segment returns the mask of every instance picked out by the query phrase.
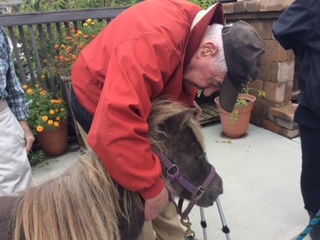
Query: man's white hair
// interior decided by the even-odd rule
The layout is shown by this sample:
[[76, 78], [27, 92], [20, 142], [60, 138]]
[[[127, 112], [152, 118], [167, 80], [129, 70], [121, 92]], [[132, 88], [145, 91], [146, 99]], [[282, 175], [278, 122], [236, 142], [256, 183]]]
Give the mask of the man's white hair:
[[223, 43], [221, 31], [222, 31], [223, 25], [219, 24], [215, 24], [208, 26], [205, 33], [204, 34], [203, 41], [207, 41], [208, 40], [212, 41], [216, 43], [218, 47], [218, 51], [217, 56], [214, 63], [217, 69], [218, 69], [222, 72], [227, 72], [227, 67], [225, 59]]

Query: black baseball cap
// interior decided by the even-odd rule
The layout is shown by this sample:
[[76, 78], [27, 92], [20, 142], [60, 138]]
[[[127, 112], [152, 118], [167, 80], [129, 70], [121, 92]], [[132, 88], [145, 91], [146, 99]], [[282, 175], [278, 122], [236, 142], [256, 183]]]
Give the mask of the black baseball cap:
[[255, 80], [258, 76], [264, 51], [263, 43], [259, 35], [252, 25], [244, 21], [241, 20], [231, 24], [224, 26], [222, 30], [222, 35], [225, 59], [228, 70], [227, 74], [220, 88], [220, 103], [223, 109], [228, 112], [232, 112], [239, 93], [245, 85]]

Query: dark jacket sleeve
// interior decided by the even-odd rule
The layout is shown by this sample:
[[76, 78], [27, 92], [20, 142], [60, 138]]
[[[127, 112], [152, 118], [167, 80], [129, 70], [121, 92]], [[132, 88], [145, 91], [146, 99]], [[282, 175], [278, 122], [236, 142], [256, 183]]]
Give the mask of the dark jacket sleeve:
[[292, 49], [301, 62], [299, 76], [298, 76], [301, 93], [298, 100], [300, 104], [312, 110], [314, 114], [320, 117], [320, 40], [320, 0], [295, 0], [282, 14], [274, 24], [273, 33], [277, 41], [286, 49]]
[[299, 58], [301, 53], [306, 46], [314, 49], [320, 51], [320, 44], [319, 40], [320, 34], [320, 1], [314, 0], [296, 0], [289, 7], [286, 11], [284, 11], [274, 25], [273, 32], [274, 36], [285, 49], [292, 49]]

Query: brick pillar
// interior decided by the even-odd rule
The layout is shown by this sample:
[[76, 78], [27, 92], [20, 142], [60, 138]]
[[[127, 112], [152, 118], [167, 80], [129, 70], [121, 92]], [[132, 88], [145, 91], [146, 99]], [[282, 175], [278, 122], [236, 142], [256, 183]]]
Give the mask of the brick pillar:
[[272, 131], [290, 138], [297, 136], [298, 132], [297, 126], [293, 121], [293, 113], [296, 107], [291, 101], [293, 88], [295, 64], [295, 58], [293, 52], [284, 50], [278, 42], [274, 38], [272, 32], [273, 25], [284, 9], [291, 4], [293, 0], [239, 0], [235, 3], [229, 3], [223, 4], [227, 22], [234, 22], [238, 20], [243, 20], [253, 25], [263, 40], [266, 49], [263, 59], [260, 74], [257, 80], [253, 82], [250, 87], [262, 90], [266, 92], [266, 98], [258, 98], [253, 111], [251, 122], [256, 125], [263, 127]]

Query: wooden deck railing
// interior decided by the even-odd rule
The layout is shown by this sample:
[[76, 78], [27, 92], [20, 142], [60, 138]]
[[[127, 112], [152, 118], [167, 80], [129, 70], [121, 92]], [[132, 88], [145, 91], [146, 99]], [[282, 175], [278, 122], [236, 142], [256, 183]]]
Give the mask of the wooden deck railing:
[[[0, 15], [0, 22], [6, 29], [12, 42], [14, 55], [16, 60], [16, 69], [20, 79], [23, 84], [30, 82], [35, 83], [42, 73], [43, 67], [43, 60], [51, 61], [48, 46], [48, 39], [53, 41], [56, 35], [61, 33], [61, 26], [68, 27], [71, 22], [75, 27], [85, 22], [89, 18], [109, 22], [124, 10], [127, 8], [123, 7], [120, 8], [105, 8], [81, 10], [60, 11], [54, 12], [38, 13], [16, 14]], [[24, 53], [23, 60], [20, 53]], [[55, 84], [51, 82], [50, 86], [54, 86]], [[46, 82], [41, 83], [46, 87]]]

